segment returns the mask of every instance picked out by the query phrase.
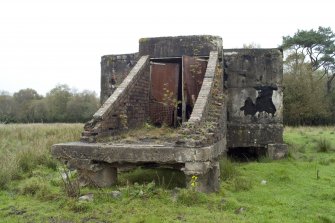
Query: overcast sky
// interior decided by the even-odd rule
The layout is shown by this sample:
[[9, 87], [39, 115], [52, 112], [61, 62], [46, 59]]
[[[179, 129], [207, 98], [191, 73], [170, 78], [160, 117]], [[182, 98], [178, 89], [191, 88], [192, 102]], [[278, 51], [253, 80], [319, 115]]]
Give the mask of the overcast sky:
[[66, 84], [80, 91], [84, 89], [92, 90], [99, 94], [100, 90], [100, 56], [108, 54], [132, 53], [138, 51], [138, 40], [142, 37], [188, 35], [202, 34], [217, 35], [222, 36], [224, 48], [242, 47], [244, 43], [256, 43], [266, 48], [279, 46], [283, 35], [293, 35], [298, 29], [311, 29], [320, 26], [331, 27], [335, 32], [335, 0], [303, 0], [299, 1], [289, 0], [244, 0], [223, 0], [219, 1], [207, 0], [186, 0], [148, 1], [144, 0], [130, 1], [121, 0], [117, 1], [109, 0], [104, 1], [66, 0], [56, 0], [52, 1], [44, 0], [3, 0], [0, 4], [0, 89], [12, 93], [25, 88], [32, 88], [41, 94], [45, 94], [58, 84]]

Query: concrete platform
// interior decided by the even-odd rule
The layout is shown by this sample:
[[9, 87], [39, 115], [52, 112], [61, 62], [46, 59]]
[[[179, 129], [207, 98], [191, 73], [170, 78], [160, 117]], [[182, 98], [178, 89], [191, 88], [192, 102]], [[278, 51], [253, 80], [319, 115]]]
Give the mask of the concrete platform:
[[104, 187], [113, 185], [117, 183], [117, 168], [131, 166], [141, 166], [147, 164], [154, 164], [173, 167], [179, 169], [185, 173], [187, 179], [193, 176], [199, 176], [198, 190], [204, 192], [211, 192], [219, 190], [219, 178], [220, 172], [218, 162], [219, 156], [225, 152], [226, 144], [226, 140], [222, 140], [211, 146], [196, 148], [181, 147], [161, 144], [120, 144], [94, 143], [74, 142], [57, 144], [53, 145], [51, 151], [53, 156], [67, 164], [69, 168], [78, 170], [80, 179], [82, 184], [90, 184], [94, 186]]

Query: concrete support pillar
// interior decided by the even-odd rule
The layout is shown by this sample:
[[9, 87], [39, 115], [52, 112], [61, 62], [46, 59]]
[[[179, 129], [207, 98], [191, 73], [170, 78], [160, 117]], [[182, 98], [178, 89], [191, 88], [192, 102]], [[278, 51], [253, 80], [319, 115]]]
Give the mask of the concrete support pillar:
[[275, 160], [283, 158], [288, 155], [288, 148], [287, 144], [268, 144], [267, 147], [267, 154], [269, 158]]
[[104, 163], [94, 163], [90, 160], [71, 159], [67, 164], [70, 169], [77, 169], [78, 172], [79, 182], [81, 186], [85, 186], [87, 185], [99, 187], [108, 187], [113, 185], [117, 183], [117, 168], [109, 165], [110, 164]]
[[104, 166], [104, 167], [94, 171], [90, 170], [78, 170], [79, 176], [79, 180], [81, 185], [87, 185], [99, 187], [108, 187], [116, 184], [117, 182], [117, 168], [108, 166]]
[[[220, 191], [219, 190], [219, 186], [220, 186], [219, 182], [220, 174], [219, 162], [217, 161], [214, 161], [210, 162], [195, 162], [185, 163], [185, 167], [184, 171], [186, 178], [186, 184], [188, 188], [193, 188], [198, 191], [207, 193]], [[194, 177], [195, 175], [196, 179], [191, 177]], [[193, 185], [191, 184], [194, 183]]]

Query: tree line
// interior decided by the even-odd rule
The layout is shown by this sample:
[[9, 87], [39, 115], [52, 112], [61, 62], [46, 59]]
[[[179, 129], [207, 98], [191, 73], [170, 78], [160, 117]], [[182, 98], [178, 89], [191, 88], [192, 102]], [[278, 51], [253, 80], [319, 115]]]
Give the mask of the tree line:
[[284, 50], [285, 59], [284, 64], [284, 77], [283, 81], [284, 91], [284, 123], [288, 125], [328, 125], [335, 124], [335, 92], [334, 88], [335, 76], [335, 35], [330, 27], [320, 27], [316, 30], [298, 30], [294, 35], [283, 37], [283, 41], [281, 46]]
[[23, 89], [11, 95], [6, 92], [0, 92], [0, 123], [19, 123], [52, 122], [85, 122], [89, 120], [99, 107], [99, 101], [94, 92], [85, 90], [81, 92], [77, 92], [66, 85], [58, 85], [48, 92], [45, 97], [39, 94], [36, 90], [28, 88], [29, 89]]

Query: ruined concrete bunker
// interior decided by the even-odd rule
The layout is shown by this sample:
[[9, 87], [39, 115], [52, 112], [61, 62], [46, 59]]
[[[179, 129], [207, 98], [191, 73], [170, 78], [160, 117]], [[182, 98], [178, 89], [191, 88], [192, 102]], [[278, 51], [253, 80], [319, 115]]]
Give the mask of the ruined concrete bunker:
[[[139, 52], [131, 54], [109, 55], [101, 57], [101, 107], [85, 125], [80, 142], [61, 143], [52, 146], [52, 155], [65, 162], [70, 167], [78, 170], [81, 180], [99, 186], [110, 186], [117, 182], [118, 169], [137, 166], [149, 166], [173, 168], [185, 172], [186, 183], [189, 183], [192, 176], [198, 176], [197, 190], [207, 192], [218, 191], [220, 177], [219, 159], [227, 153], [236, 154], [246, 151], [262, 151], [271, 158], [276, 159], [283, 157], [287, 152], [287, 148], [283, 141], [282, 51], [278, 49], [223, 49], [221, 37], [202, 35], [199, 36], [190, 36], [143, 38], [139, 40]], [[119, 140], [118, 136], [135, 129], [143, 128], [148, 124], [158, 126], [168, 126], [174, 129], [172, 133], [160, 137], [140, 136], [131, 142]]]

